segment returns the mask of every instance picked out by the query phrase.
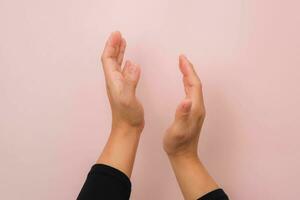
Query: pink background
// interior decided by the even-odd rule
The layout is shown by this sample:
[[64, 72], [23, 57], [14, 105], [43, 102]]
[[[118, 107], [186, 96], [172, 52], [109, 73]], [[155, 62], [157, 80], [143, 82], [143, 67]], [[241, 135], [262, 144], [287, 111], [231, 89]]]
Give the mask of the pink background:
[[154, 200], [183, 199], [167, 159], [161, 147], [163, 132], [170, 123], [177, 105], [184, 95], [177, 60], [178, 53], [185, 53], [195, 64], [203, 82], [208, 115], [204, 125], [199, 149], [202, 159], [214, 177], [234, 200], [299, 199], [300, 159], [300, 130], [299, 126], [300, 78], [300, 17], [298, 0], [195, 0], [185, 1], [173, 0], [131, 1], [111, 0], [53, 0], [49, 1], [33, 0], [0, 0], [0, 199], [19, 200], [67, 200], [75, 199], [91, 166], [95, 161], [107, 139], [110, 127], [110, 111], [105, 89], [103, 73], [98, 58], [107, 37], [111, 31], [121, 30], [128, 42], [127, 57], [142, 65], [142, 74], [138, 94], [145, 107], [146, 126], [139, 147], [132, 179], [133, 185], [132, 200]]

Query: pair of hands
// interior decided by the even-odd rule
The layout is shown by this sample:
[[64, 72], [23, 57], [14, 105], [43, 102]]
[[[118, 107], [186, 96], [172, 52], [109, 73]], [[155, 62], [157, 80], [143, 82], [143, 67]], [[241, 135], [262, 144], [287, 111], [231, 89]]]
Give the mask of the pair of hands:
[[[112, 112], [112, 129], [125, 130], [135, 130], [126, 134], [140, 134], [144, 127], [144, 111], [142, 105], [136, 96], [136, 88], [140, 77], [141, 71], [140, 66], [127, 59], [122, 69], [123, 60], [126, 47], [126, 42], [120, 32], [113, 32], [107, 41], [101, 57], [106, 81], [106, 86]], [[205, 111], [203, 99], [201, 82], [194, 69], [193, 65], [185, 56], [181, 55], [179, 58], [179, 67], [183, 77], [183, 83], [186, 96], [177, 107], [174, 121], [166, 131], [163, 142], [164, 149], [169, 156], [197, 156], [197, 149], [200, 132], [205, 116]]]

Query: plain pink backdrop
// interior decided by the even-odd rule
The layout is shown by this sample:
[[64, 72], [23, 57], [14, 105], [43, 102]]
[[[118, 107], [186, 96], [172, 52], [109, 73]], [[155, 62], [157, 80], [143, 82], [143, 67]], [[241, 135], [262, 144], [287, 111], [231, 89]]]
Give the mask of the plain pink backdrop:
[[110, 112], [99, 56], [105, 41], [111, 31], [120, 30], [128, 41], [126, 56], [142, 65], [142, 75], [137, 93], [145, 107], [146, 126], [139, 147], [132, 179], [132, 200], [154, 200], [183, 199], [167, 159], [161, 147], [163, 132], [172, 120], [177, 105], [184, 95], [177, 57], [180, 53], [185, 53], [194, 63], [203, 83], [208, 114], [203, 128], [199, 150], [202, 159], [211, 173], [233, 200], [275, 200], [299, 198], [300, 160], [300, 130], [299, 126], [300, 112], [299, 106], [300, 98], [300, 4], [298, 0], [190, 0], [186, 1], [172, 0], [128, 0], [50, 0], [0, 0], [0, 199], [15, 200], [70, 200], [76, 198], [91, 166], [97, 158], [107, 139], [110, 127]]

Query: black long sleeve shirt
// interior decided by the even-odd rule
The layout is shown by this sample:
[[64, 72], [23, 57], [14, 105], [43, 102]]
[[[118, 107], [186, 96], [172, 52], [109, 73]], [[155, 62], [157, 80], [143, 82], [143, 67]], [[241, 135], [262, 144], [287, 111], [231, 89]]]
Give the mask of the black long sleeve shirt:
[[[125, 174], [119, 170], [107, 165], [101, 164], [95, 164], [91, 169], [77, 199], [78, 200], [127, 200], [130, 198], [131, 188], [131, 182], [129, 178]], [[217, 189], [201, 197], [197, 200], [228, 200], [227, 196], [222, 189]]]

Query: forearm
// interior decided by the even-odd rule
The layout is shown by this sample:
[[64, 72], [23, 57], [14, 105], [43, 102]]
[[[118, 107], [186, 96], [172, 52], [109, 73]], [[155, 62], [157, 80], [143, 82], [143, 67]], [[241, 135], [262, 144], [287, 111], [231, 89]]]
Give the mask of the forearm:
[[136, 153], [139, 141], [141, 130], [135, 128], [125, 127], [119, 128], [112, 128], [109, 138], [97, 162], [98, 163], [105, 164], [113, 167], [120, 170], [124, 173], [130, 178], [132, 171]]
[[108, 140], [97, 162], [101, 164], [105, 164], [115, 168], [123, 172], [129, 177], [131, 176], [133, 166], [140, 136], [140, 134], [144, 126], [144, 116], [143, 107], [135, 95], [136, 88], [140, 77], [140, 66], [128, 60], [127, 60], [123, 66], [123, 60], [126, 47], [126, 42], [119, 31], [116, 31], [111, 34], [105, 45], [101, 58], [106, 84], [107, 92], [111, 107], [112, 115], [112, 129]]
[[183, 194], [185, 200], [195, 200], [200, 197], [218, 188], [218, 185], [208, 173], [198, 157], [197, 155], [189, 156], [184, 155], [178, 156], [168, 156], [177, 180]]

